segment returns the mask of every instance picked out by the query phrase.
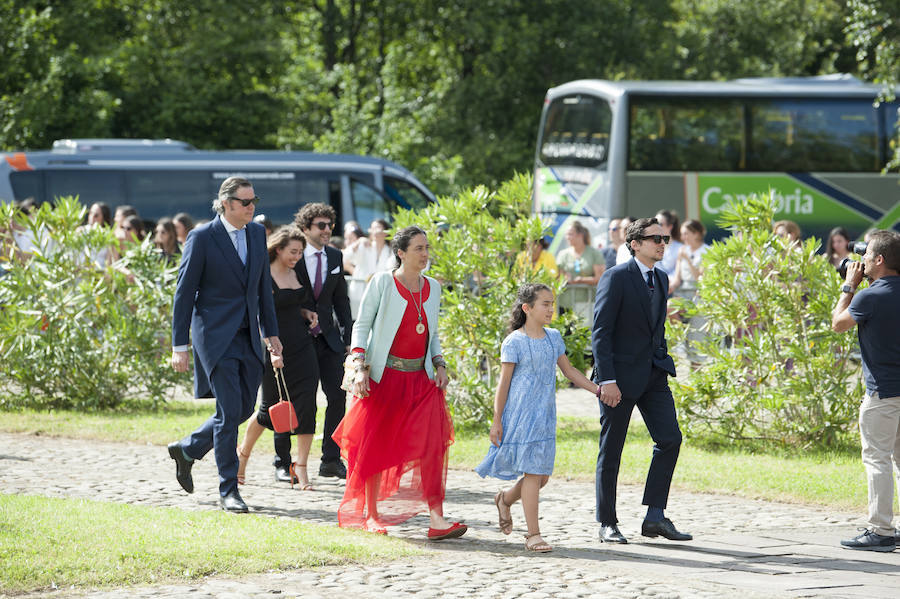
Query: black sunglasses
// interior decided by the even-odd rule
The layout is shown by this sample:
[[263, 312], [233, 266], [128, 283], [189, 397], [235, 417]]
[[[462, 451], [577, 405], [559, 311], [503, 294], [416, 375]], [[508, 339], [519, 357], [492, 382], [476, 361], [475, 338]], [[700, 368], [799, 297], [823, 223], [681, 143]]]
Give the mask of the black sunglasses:
[[664, 243], [667, 244], [670, 242], [670, 235], [644, 235], [638, 238], [644, 240], [652, 240], [656, 244]]
[[243, 199], [235, 197], [230, 197], [227, 199], [234, 200], [240, 202], [243, 207], [248, 207], [251, 203], [255, 205], [260, 201], [260, 197], [256, 197], [249, 199]]
[[315, 226], [320, 230], [325, 230], [326, 228], [331, 229], [333, 229], [334, 225], [335, 224], [331, 222], [322, 221], [314, 223], [313, 222], [313, 226]]

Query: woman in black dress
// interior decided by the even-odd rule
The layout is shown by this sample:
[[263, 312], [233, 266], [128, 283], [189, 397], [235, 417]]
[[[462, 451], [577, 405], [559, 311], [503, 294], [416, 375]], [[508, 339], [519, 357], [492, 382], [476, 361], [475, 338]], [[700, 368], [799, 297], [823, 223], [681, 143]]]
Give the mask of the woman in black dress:
[[247, 462], [253, 447], [265, 428], [273, 429], [267, 409], [280, 400], [273, 368], [281, 368], [290, 398], [296, 412], [299, 425], [293, 433], [298, 435], [296, 463], [290, 459], [290, 435], [275, 434], [275, 450], [281, 464], [291, 464], [289, 471], [292, 484], [299, 482], [301, 490], [311, 490], [306, 467], [316, 423], [316, 393], [319, 375], [315, 348], [308, 330], [318, 322], [316, 312], [301, 308], [310, 291], [299, 282], [294, 269], [295, 264], [302, 258], [306, 243], [305, 236], [295, 227], [285, 227], [272, 234], [267, 242], [273, 291], [280, 339], [283, 345], [283, 358], [273, 358], [266, 352], [266, 365], [262, 382], [263, 398], [255, 419], [250, 420], [243, 443], [238, 448], [239, 460], [238, 483], [243, 485]]

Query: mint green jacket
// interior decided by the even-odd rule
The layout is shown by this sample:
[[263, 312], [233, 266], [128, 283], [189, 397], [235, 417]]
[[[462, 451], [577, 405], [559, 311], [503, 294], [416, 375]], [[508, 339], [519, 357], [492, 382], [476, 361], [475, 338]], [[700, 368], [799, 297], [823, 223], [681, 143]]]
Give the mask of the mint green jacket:
[[[352, 328], [351, 348], [363, 348], [366, 352], [366, 362], [370, 367], [370, 378], [376, 382], [380, 382], [386, 363], [389, 352], [408, 304], [397, 289], [392, 272], [381, 272], [374, 275], [367, 286], [361, 300], [358, 316]], [[428, 338], [424, 367], [429, 378], [434, 380], [434, 368], [432, 364], [432, 358], [441, 354], [441, 347], [437, 329], [441, 290], [440, 285], [435, 279], [425, 276], [429, 284], [429, 295], [423, 307], [427, 320], [427, 332]]]

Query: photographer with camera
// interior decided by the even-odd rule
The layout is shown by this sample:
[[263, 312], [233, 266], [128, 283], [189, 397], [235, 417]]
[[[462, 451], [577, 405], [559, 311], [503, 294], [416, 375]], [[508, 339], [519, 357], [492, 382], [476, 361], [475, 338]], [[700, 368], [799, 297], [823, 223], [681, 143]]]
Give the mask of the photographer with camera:
[[[852, 261], [847, 264], [844, 284], [841, 289], [841, 295], [833, 311], [832, 328], [837, 332], [847, 331], [857, 324], [866, 392], [860, 410], [859, 422], [863, 461], [867, 475], [869, 506], [868, 528], [856, 537], [841, 541], [842, 546], [849, 549], [888, 552], [896, 548], [895, 529], [893, 525], [893, 463], [900, 469], [900, 234], [881, 230], [873, 233], [866, 248], [861, 262]], [[871, 281], [869, 287], [856, 294], [856, 289], [864, 276]]]

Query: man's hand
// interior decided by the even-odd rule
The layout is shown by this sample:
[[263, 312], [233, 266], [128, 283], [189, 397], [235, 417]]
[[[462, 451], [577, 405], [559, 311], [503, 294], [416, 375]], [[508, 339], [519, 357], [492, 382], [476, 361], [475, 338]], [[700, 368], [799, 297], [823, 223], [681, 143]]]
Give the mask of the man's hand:
[[173, 351], [171, 361], [173, 369], [177, 372], [187, 372], [189, 365], [189, 351]]
[[615, 407], [621, 402], [621, 393], [616, 383], [608, 383], [600, 386], [599, 398], [601, 402], [610, 407]]
[[264, 339], [268, 350], [272, 355], [280, 357], [282, 354], [283, 347], [278, 337], [276, 336], [272, 336]]
[[861, 282], [864, 275], [864, 267], [862, 263], [857, 261], [849, 261], [847, 264], [847, 271], [845, 281], [845, 283], [856, 289]]

